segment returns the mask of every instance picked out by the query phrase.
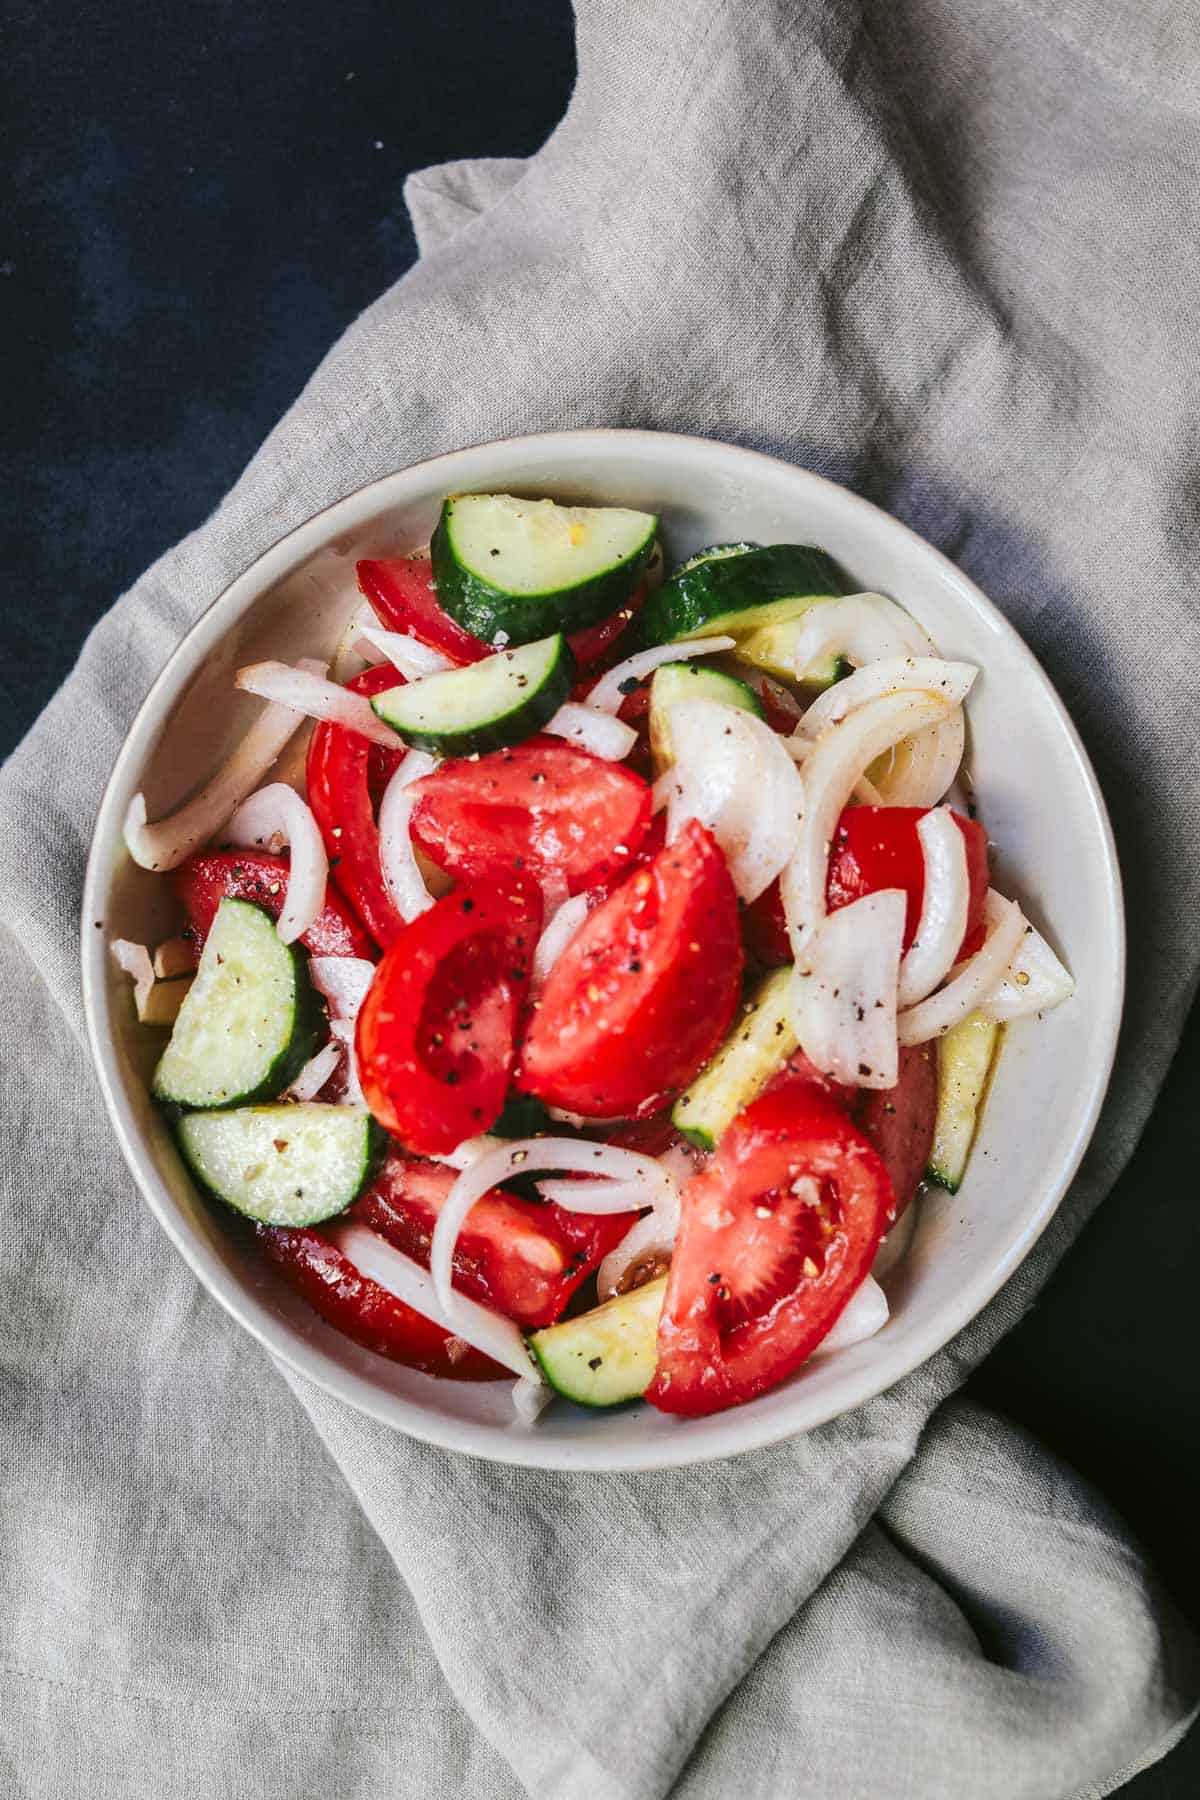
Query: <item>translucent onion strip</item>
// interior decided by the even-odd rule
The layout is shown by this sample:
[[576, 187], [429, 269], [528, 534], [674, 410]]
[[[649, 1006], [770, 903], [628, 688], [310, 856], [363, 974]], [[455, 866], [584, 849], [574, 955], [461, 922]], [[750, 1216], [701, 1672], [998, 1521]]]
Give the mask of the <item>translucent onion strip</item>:
[[[275, 704], [266, 706], [232, 753], [198, 793], [172, 815], [148, 825], [145, 798], [140, 792], [132, 796], [124, 822], [124, 839], [132, 859], [147, 870], [163, 871], [175, 868], [194, 851], [214, 838], [240, 803], [255, 790], [303, 722], [302, 711]], [[303, 660], [297, 668], [323, 678], [326, 664]]]
[[390, 663], [409, 681], [418, 680], [427, 675], [442, 672], [455, 666], [444, 654], [407, 633], [386, 630], [366, 622], [360, 627], [358, 636]]
[[967, 697], [978, 671], [974, 665], [921, 656], [892, 657], [867, 664], [826, 690], [813, 701], [796, 729], [796, 737], [813, 740], [865, 702], [896, 692], [925, 692], [939, 694], [952, 704], [961, 704]]
[[658, 1189], [638, 1181], [611, 1181], [582, 1178], [577, 1180], [553, 1179], [539, 1181], [536, 1185], [543, 1198], [569, 1211], [607, 1215], [641, 1210], [653, 1204]]
[[597, 1274], [597, 1292], [601, 1302], [613, 1297], [624, 1274], [641, 1257], [656, 1253], [668, 1254], [673, 1247], [676, 1233], [657, 1211], [651, 1211], [636, 1222], [620, 1242], [600, 1263]]
[[378, 819], [381, 867], [387, 892], [404, 920], [409, 923], [434, 904], [417, 861], [411, 837], [410, 823], [414, 797], [410, 790], [413, 783], [432, 772], [437, 765], [434, 758], [424, 751], [410, 750], [389, 781], [380, 804]]
[[309, 973], [314, 985], [327, 1001], [333, 1016], [353, 1022], [375, 975], [376, 965], [364, 958], [314, 955], [309, 959]]
[[966, 932], [970, 893], [965, 838], [948, 809], [941, 807], [925, 814], [916, 825], [924, 861], [924, 883], [922, 905], [916, 935], [900, 965], [899, 1004], [903, 1009], [915, 1005], [939, 986], [955, 963]]
[[285, 1093], [285, 1097], [300, 1101], [312, 1101], [335, 1072], [341, 1059], [342, 1049], [339, 1043], [331, 1041], [315, 1054], [302, 1068]]
[[906, 738], [894, 746], [884, 765], [873, 769], [872, 776], [884, 803], [891, 806], [925, 807], [935, 805], [943, 798], [957, 776], [965, 750], [965, 719], [961, 708], [955, 708], [940, 722]]
[[414, 1311], [451, 1332], [524, 1380], [537, 1379], [536, 1369], [519, 1328], [512, 1321], [457, 1292], [452, 1295], [452, 1308], [445, 1307], [428, 1273], [420, 1265], [363, 1225], [347, 1222], [330, 1230], [328, 1235], [337, 1248], [361, 1274], [372, 1280]]
[[333, 1019], [330, 1025], [331, 1036], [341, 1046], [346, 1058], [345, 1078], [346, 1082], [345, 1103], [364, 1107], [366, 1103], [359, 1076], [355, 1046], [355, 1025], [346, 1019]]
[[914, 693], [889, 693], [865, 704], [819, 736], [804, 764], [805, 811], [796, 847], [782, 874], [781, 890], [793, 954], [799, 957], [808, 936], [826, 914], [825, 892], [830, 845], [841, 813], [869, 764], [902, 738], [946, 718], [953, 709], [945, 697], [922, 691]]
[[542, 729], [547, 733], [566, 739], [599, 758], [614, 762], [624, 760], [637, 742], [637, 731], [610, 713], [591, 706], [569, 702], [562, 705]]
[[1017, 950], [1000, 982], [980, 1008], [987, 1017], [1001, 1023], [1026, 1015], [1051, 1010], [1071, 996], [1075, 989], [1074, 979], [1045, 940], [1028, 921], [1024, 920], [1024, 931]]
[[155, 981], [154, 968], [147, 945], [119, 938], [112, 941], [109, 947], [111, 956], [121, 971], [134, 981], [134, 997], [137, 1016], [141, 1019]]
[[804, 801], [804, 784], [780, 737], [752, 713], [710, 700], [688, 698], [666, 709], [675, 757], [666, 786], [668, 798], [667, 842], [673, 842], [690, 817], [709, 827], [724, 854], [739, 897], [748, 903], [759, 896], [783, 869], [798, 842]]
[[696, 657], [718, 653], [735, 648], [735, 640], [728, 636], [715, 636], [666, 645], [654, 646], [635, 653], [622, 661], [600, 678], [587, 696], [587, 705], [593, 709], [616, 715], [629, 690], [627, 683], [639, 683], [657, 667], [668, 662], [690, 661]]
[[553, 967], [588, 916], [588, 900], [586, 894], [579, 894], [563, 901], [553, 914], [540, 936], [534, 952], [532, 971], [532, 985], [535, 992], [543, 985]]
[[387, 748], [404, 749], [403, 740], [376, 715], [368, 698], [313, 673], [303, 666], [292, 666], [274, 660], [239, 668], [234, 682], [239, 688], [303, 713], [315, 719], [335, 723]]
[[830, 1330], [812, 1354], [817, 1356], [835, 1351], [866, 1340], [878, 1333], [889, 1320], [889, 1304], [883, 1289], [869, 1273], [850, 1299]]
[[226, 833], [229, 842], [246, 847], [257, 845], [279, 850], [285, 843], [291, 850], [286, 900], [277, 923], [278, 936], [283, 943], [292, 943], [313, 925], [324, 909], [328, 865], [323, 836], [309, 807], [292, 788], [279, 781], [264, 787], [244, 801], [227, 824]]
[[829, 662], [834, 656], [843, 656], [857, 665], [908, 655], [936, 657], [936, 646], [923, 628], [895, 602], [880, 594], [867, 592], [831, 600], [810, 608], [789, 632], [787, 656], [792, 677], [801, 680], [809, 669]]
[[610, 1176], [615, 1180], [639, 1180], [664, 1192], [671, 1180], [654, 1159], [638, 1152], [572, 1138], [539, 1137], [515, 1140], [491, 1150], [462, 1171], [441, 1208], [431, 1242], [430, 1265], [436, 1292], [448, 1315], [452, 1314], [457, 1298], [452, 1287], [453, 1253], [461, 1228], [475, 1203], [496, 1186], [518, 1173], [561, 1171], [596, 1176]]
[[874, 1089], [894, 1088], [898, 1080], [897, 987], [907, 899], [901, 888], [873, 892], [827, 915], [808, 938], [802, 955], [797, 961], [791, 987], [791, 1018], [800, 1047], [819, 1070], [848, 1085]]
[[899, 1041], [904, 1044], [917, 1044], [942, 1035], [987, 1000], [999, 985], [1020, 944], [1026, 923], [1017, 904], [989, 889], [984, 916], [988, 934], [983, 946], [959, 971], [945, 987], [898, 1016]]

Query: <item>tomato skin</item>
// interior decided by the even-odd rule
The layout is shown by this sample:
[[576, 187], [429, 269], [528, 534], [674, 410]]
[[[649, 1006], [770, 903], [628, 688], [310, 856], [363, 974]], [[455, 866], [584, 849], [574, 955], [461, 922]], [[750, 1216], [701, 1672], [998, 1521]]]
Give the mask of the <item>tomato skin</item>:
[[[826, 897], [831, 912], [869, 893], [892, 887], [903, 888], [907, 896], [904, 947], [910, 947], [917, 930], [924, 893], [924, 862], [916, 826], [929, 808], [847, 807], [841, 815], [831, 846]], [[744, 911], [743, 926], [747, 950], [765, 968], [780, 966], [792, 961], [778, 879]], [[958, 956], [972, 955], [982, 945], [984, 934], [983, 914], [989, 880], [986, 832], [980, 823], [952, 813], [966, 843], [970, 897], [967, 930]]]
[[853, 1111], [856, 1124], [878, 1152], [888, 1172], [895, 1193], [897, 1218], [908, 1208], [925, 1174], [932, 1148], [937, 1115], [938, 1079], [936, 1043], [899, 1047], [899, 1082], [891, 1090], [862, 1090]]
[[[289, 870], [289, 858], [253, 848], [233, 851], [199, 852], [189, 857], [170, 874], [172, 888], [188, 917], [188, 933], [199, 955], [221, 900], [227, 897], [251, 901], [277, 919], [286, 901]], [[324, 911], [299, 940], [312, 954], [322, 956], [348, 956], [374, 960], [374, 945], [350, 906], [334, 891], [328, 889]]]
[[[403, 931], [405, 923], [386, 890], [381, 867], [379, 837], [372, 796], [402, 762], [402, 752], [393, 753], [340, 726], [326, 721], [316, 724], [309, 746], [306, 769], [307, 798], [325, 843], [333, 882], [360, 916], [379, 948], [386, 949]], [[346, 685], [351, 691], [371, 696], [402, 684], [404, 678], [388, 664], [363, 671]]]
[[[560, 1317], [571, 1295], [632, 1226], [637, 1213], [600, 1216], [569, 1212], [552, 1203], [533, 1203], [497, 1189], [474, 1204], [458, 1238], [454, 1258], [455, 1287], [529, 1329], [549, 1325]], [[428, 1268], [430, 1244], [438, 1215], [456, 1179], [453, 1169], [393, 1153], [367, 1192], [353, 1205], [350, 1215], [385, 1236], [396, 1248]]]
[[478, 1381], [511, 1378], [511, 1373], [415, 1311], [359, 1271], [327, 1238], [314, 1228], [288, 1228], [256, 1226], [258, 1244], [289, 1285], [329, 1324], [372, 1352], [422, 1372], [455, 1380]]
[[488, 1129], [503, 1108], [514, 1058], [519, 1019], [526, 998], [532, 956], [541, 924], [541, 896], [533, 886], [514, 877], [501, 884], [461, 885], [406, 927], [385, 954], [357, 1017], [356, 1050], [362, 1089], [372, 1114], [411, 1151], [424, 1155], [441, 1155]]
[[505, 879], [516, 868], [535, 881], [565, 880], [570, 894], [619, 877], [629, 868], [650, 826], [652, 798], [648, 786], [629, 770], [550, 738], [538, 737], [526, 743], [471, 759], [446, 759], [431, 774], [414, 783], [411, 825], [414, 838], [434, 864], [455, 876], [478, 881]]
[[676, 841], [625, 880], [589, 916], [548, 975], [525, 1039], [515, 1085], [547, 1102], [591, 1118], [631, 1117], [661, 1107], [690, 1081], [722, 1040], [739, 1004], [742, 964], [736, 894], [724, 860], [710, 832], [692, 819]]
[[[793, 1374], [822, 1340], [868, 1272], [894, 1209], [894, 1194], [882, 1160], [841, 1108], [804, 1080], [768, 1090], [732, 1122], [708, 1166], [683, 1188], [681, 1221], [659, 1325], [657, 1370], [645, 1397], [662, 1411], [696, 1417], [751, 1400]], [[812, 1177], [822, 1196], [817, 1207], [791, 1198], [798, 1177]], [[767, 1281], [766, 1304], [754, 1309], [754, 1279]], [[730, 1292], [732, 1270], [744, 1271], [742, 1287]]]
[[[356, 564], [359, 588], [387, 629], [409, 632], [462, 667], [494, 653], [494, 647], [469, 633], [441, 608], [436, 596], [431, 560], [426, 555], [399, 558], [363, 560]], [[623, 608], [590, 627], [569, 635], [568, 642], [579, 669], [616, 658], [617, 647], [646, 598], [646, 589], [642, 583]]]

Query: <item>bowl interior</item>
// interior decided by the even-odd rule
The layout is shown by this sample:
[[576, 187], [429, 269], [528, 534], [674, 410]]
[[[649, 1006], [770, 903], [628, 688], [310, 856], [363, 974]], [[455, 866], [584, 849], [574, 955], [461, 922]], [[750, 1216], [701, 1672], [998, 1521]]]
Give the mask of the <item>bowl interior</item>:
[[[126, 1159], [162, 1225], [213, 1294], [278, 1356], [373, 1415], [425, 1439], [502, 1460], [561, 1467], [630, 1468], [702, 1460], [773, 1441], [818, 1423], [880, 1391], [934, 1352], [979, 1310], [1029, 1248], [1063, 1194], [1094, 1124], [1111, 1063], [1122, 997], [1123, 929], [1116, 863], [1103, 803], [1076, 734], [1040, 668], [1005, 621], [954, 567], [895, 521], [844, 490], [772, 459], [709, 442], [648, 432], [588, 431], [519, 439], [458, 452], [398, 473], [342, 501], [275, 547], [223, 595], [182, 643], [145, 702], [114, 771], [97, 822], [83, 915], [107, 925], [84, 933], [85, 999], [97, 1065]], [[314, 1317], [258, 1258], [234, 1221], [195, 1191], [146, 1089], [161, 1037], [135, 1024], [127, 984], [112, 969], [104, 944], [117, 934], [151, 944], [179, 927], [166, 884], [130, 863], [119, 830], [131, 794], [145, 790], [151, 819], [186, 798], [245, 729], [259, 704], [233, 692], [232, 671], [249, 660], [332, 655], [358, 599], [353, 565], [360, 556], [394, 554], [427, 540], [446, 492], [507, 490], [659, 511], [669, 562], [713, 540], [811, 541], [826, 547], [861, 587], [890, 593], [926, 626], [944, 654], [982, 668], [969, 703], [969, 767], [995, 852], [995, 881], [1023, 905], [1077, 977], [1077, 995], [1050, 1016], [1010, 1026], [966, 1180], [957, 1196], [935, 1194], [923, 1203], [911, 1252], [888, 1283], [893, 1317], [875, 1340], [812, 1361], [796, 1378], [744, 1409], [684, 1424], [640, 1405], [597, 1414], [556, 1402], [531, 1431], [513, 1427], [507, 1388], [434, 1381], [364, 1352]]]

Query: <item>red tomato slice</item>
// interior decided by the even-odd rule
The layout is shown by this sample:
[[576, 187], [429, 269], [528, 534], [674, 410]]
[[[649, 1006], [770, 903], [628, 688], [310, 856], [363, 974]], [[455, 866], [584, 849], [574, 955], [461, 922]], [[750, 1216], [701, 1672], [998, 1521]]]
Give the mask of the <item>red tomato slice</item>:
[[854, 1111], [855, 1122], [878, 1152], [888, 1172], [895, 1193], [897, 1218], [904, 1212], [913, 1199], [928, 1165], [937, 1118], [938, 1080], [936, 1044], [900, 1047], [898, 1084], [890, 1090], [862, 1090]]
[[[328, 856], [332, 880], [359, 914], [379, 947], [385, 950], [405, 928], [405, 922], [392, 902], [383, 880], [374, 799], [402, 759], [402, 753], [391, 752], [336, 724], [321, 721], [314, 729], [308, 750], [306, 773], [308, 802], [320, 827]], [[346, 684], [351, 691], [371, 696], [403, 683], [403, 677], [388, 664], [368, 669]]]
[[[916, 826], [927, 809], [865, 806], [844, 809], [832, 842], [827, 883], [827, 904], [831, 912], [869, 893], [893, 887], [904, 888], [907, 898], [904, 947], [909, 948], [917, 930], [924, 891], [924, 862]], [[743, 922], [746, 945], [752, 957], [768, 968], [792, 961], [779, 885], [777, 880], [745, 910]], [[981, 824], [955, 813], [954, 818], [965, 839], [970, 893], [967, 929], [959, 956], [974, 954], [984, 940], [983, 912], [989, 880], [986, 833]]]
[[432, 1375], [471, 1381], [511, 1378], [511, 1373], [412, 1309], [382, 1287], [365, 1276], [327, 1239], [311, 1228], [292, 1229], [258, 1226], [255, 1231], [262, 1249], [287, 1282], [328, 1324], [380, 1356]]
[[[636, 1213], [601, 1216], [569, 1212], [552, 1203], [533, 1203], [497, 1190], [475, 1203], [457, 1240], [454, 1262], [456, 1287], [528, 1328], [547, 1326], [560, 1317], [572, 1293], [631, 1228]], [[454, 1170], [432, 1163], [392, 1154], [368, 1192], [357, 1201], [350, 1212], [411, 1257], [428, 1267], [430, 1245], [438, 1214], [456, 1179]]]
[[484, 886], [462, 885], [404, 928], [384, 957], [357, 1017], [356, 1048], [361, 1083], [367, 1103], [375, 1117], [411, 1151], [425, 1155], [440, 1155], [489, 1128], [503, 1108], [514, 1058], [519, 1017], [526, 998], [532, 956], [541, 924], [541, 900], [536, 888], [513, 879]]
[[473, 880], [502, 880], [516, 868], [537, 882], [564, 881], [572, 894], [628, 870], [651, 820], [651, 794], [646, 784], [629, 770], [552, 739], [538, 738], [524, 744], [471, 759], [447, 759], [432, 773], [413, 784], [412, 833], [431, 860], [452, 875]]
[[742, 964], [736, 894], [722, 855], [709, 831], [690, 820], [677, 840], [619, 886], [586, 920], [551, 972], [532, 1016], [514, 1083], [544, 1101], [591, 1118], [630, 1116], [662, 1106], [693, 1078], [722, 1040], [739, 1002]]
[[695, 1417], [750, 1400], [793, 1374], [825, 1336], [868, 1271], [894, 1210], [894, 1194], [883, 1161], [842, 1110], [805, 1080], [772, 1088], [733, 1121], [708, 1167], [684, 1186], [682, 1212], [659, 1329], [657, 1370], [645, 1397], [664, 1411]]
[[[360, 561], [356, 566], [360, 589], [387, 629], [410, 632], [428, 645], [441, 651], [460, 666], [493, 654], [495, 648], [466, 631], [438, 603], [430, 558], [421, 556]], [[641, 585], [624, 608], [584, 630], [569, 635], [568, 642], [579, 669], [610, 658], [643, 604], [646, 590]]]
[[[277, 919], [286, 901], [289, 872], [289, 859], [253, 848], [233, 851], [201, 852], [190, 857], [171, 874], [171, 885], [188, 917], [188, 932], [199, 954], [221, 900], [227, 897], [252, 901]], [[374, 960], [374, 945], [350, 907], [333, 889], [328, 889], [324, 911], [299, 940], [314, 956], [351, 956]]]

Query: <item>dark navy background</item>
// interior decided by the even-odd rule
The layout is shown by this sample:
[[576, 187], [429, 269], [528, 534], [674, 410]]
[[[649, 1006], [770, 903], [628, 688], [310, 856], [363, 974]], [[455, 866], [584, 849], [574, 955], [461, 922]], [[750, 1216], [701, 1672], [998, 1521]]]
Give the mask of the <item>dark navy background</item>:
[[[0, 297], [8, 397], [3, 413], [5, 606], [0, 618], [0, 754], [9, 751], [71, 665], [86, 630], [151, 560], [208, 514], [343, 327], [410, 264], [416, 251], [400, 195], [405, 173], [428, 163], [475, 154], [532, 153], [561, 116], [573, 77], [572, 21], [565, 0], [473, 0], [417, 6], [359, 0], [319, 8], [302, 0], [115, 0], [105, 8], [57, 0], [9, 0], [0, 107], [17, 192], [0, 241]], [[1200, 1404], [1198, 1028], [1196, 1020], [1132, 1168], [1028, 1317], [970, 1384], [975, 1397], [1032, 1427], [1106, 1491], [1153, 1551], [1168, 1589], [1195, 1620], [1200, 1616], [1200, 1488], [1195, 1457]], [[1170, 1759], [1123, 1790], [1135, 1800], [1192, 1800], [1200, 1790], [1200, 1736], [1194, 1734]]]

